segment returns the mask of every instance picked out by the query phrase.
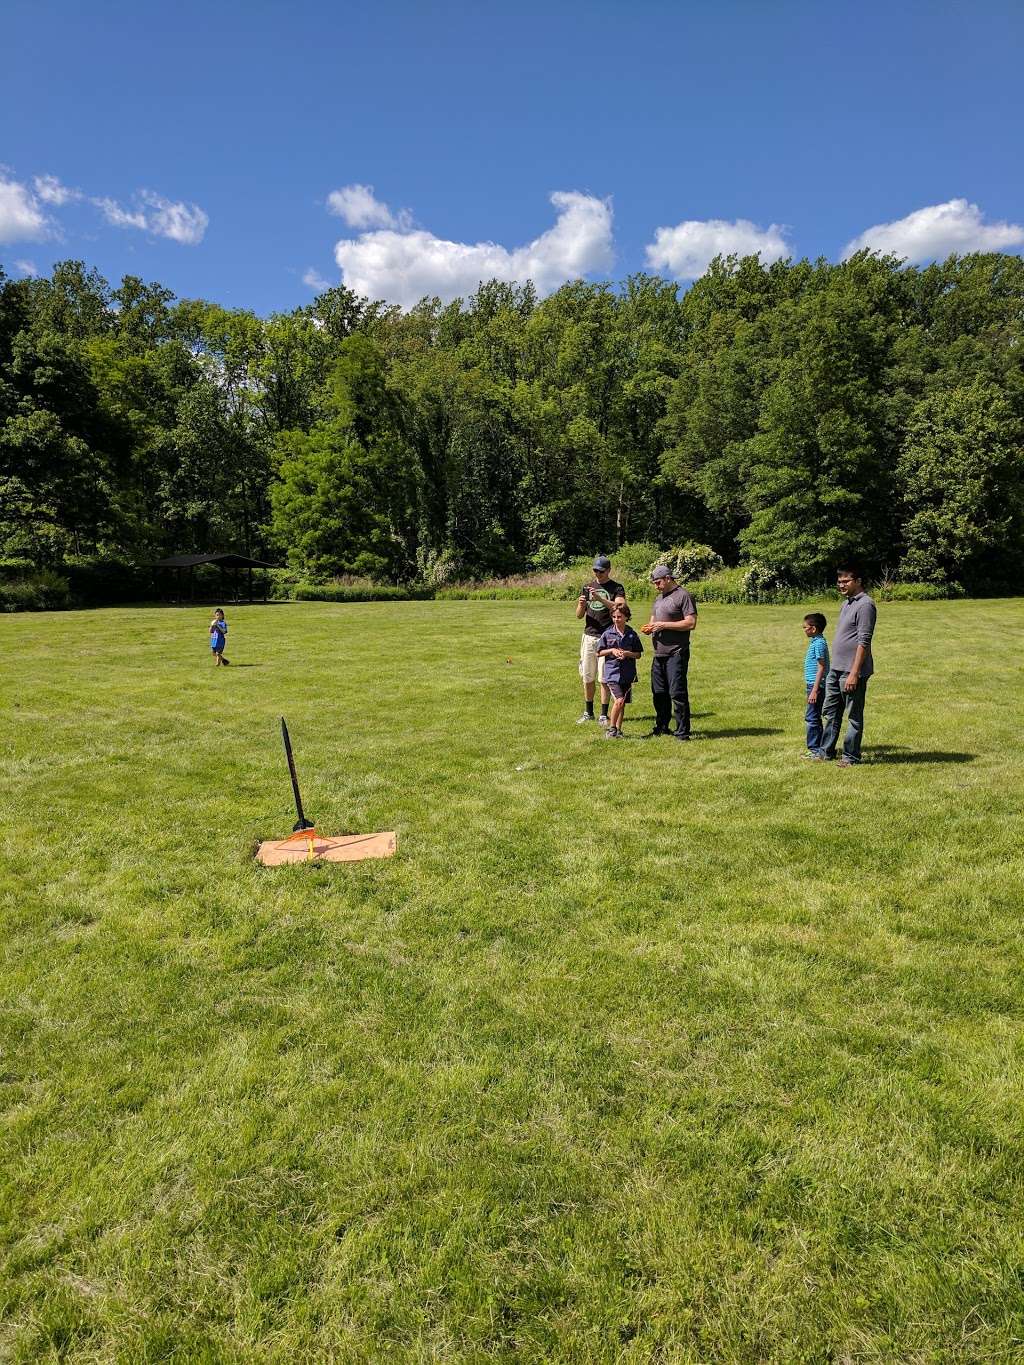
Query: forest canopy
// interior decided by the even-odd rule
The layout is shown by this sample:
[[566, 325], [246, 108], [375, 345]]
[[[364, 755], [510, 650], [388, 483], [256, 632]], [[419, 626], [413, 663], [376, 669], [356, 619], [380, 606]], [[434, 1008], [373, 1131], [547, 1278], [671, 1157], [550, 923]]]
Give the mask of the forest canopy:
[[873, 571], [981, 592], [1017, 587], [1024, 557], [1024, 264], [1018, 256], [979, 253], [916, 269], [863, 252], [841, 263], [720, 258], [687, 291], [654, 276], [634, 275], [618, 286], [574, 281], [541, 300], [530, 284], [483, 283], [472, 297], [446, 305], [429, 298], [407, 312], [333, 287], [306, 307], [268, 317], [175, 296], [162, 286], [127, 275], [116, 288], [78, 261], [62, 262], [48, 278], [11, 280], [0, 270], [0, 556], [52, 567], [86, 555], [143, 563], [173, 552], [222, 548], [285, 561], [313, 580], [354, 573], [384, 582], [445, 581], [559, 567], [572, 557], [637, 541], [707, 544], [729, 563], [752, 562], [791, 583], [822, 583], [837, 560], [855, 555]]

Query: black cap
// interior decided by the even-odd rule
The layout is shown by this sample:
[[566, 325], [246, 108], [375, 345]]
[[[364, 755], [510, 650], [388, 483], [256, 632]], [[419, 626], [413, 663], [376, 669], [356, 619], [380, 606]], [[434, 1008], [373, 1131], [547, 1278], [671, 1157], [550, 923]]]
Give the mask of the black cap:
[[596, 571], [601, 571], [606, 572], [611, 570], [611, 562], [609, 558], [600, 554], [594, 559], [592, 567]]

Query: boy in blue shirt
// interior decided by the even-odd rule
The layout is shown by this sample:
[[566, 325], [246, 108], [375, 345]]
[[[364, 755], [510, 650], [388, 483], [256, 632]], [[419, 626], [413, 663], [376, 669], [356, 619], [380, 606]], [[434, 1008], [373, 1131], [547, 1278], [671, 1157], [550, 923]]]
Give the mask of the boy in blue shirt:
[[216, 609], [209, 628], [210, 642], [215, 666], [226, 666], [229, 662], [224, 655], [228, 626], [222, 609]]
[[806, 687], [806, 757], [815, 758], [819, 752], [823, 737], [822, 712], [825, 696], [825, 681], [829, 667], [829, 650], [823, 634], [828, 622], [823, 614], [813, 613], [804, 617], [803, 630], [809, 642], [804, 661], [804, 676]]
[[605, 739], [624, 739], [621, 723], [631, 687], [637, 676], [636, 662], [643, 654], [643, 645], [639, 635], [628, 625], [631, 614], [629, 606], [621, 602], [612, 608], [612, 623], [603, 633], [598, 641], [597, 655], [604, 660], [603, 680], [613, 697], [609, 725], [605, 732]]

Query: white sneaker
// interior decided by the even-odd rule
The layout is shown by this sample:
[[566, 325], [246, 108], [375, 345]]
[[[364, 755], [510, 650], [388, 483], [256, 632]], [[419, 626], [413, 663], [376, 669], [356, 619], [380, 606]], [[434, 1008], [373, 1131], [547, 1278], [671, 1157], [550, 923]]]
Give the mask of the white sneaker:
[[598, 720], [599, 725], [603, 727], [609, 727], [609, 719], [607, 715], [601, 714]]
[[594, 720], [594, 716], [585, 711], [578, 719], [576, 723], [577, 725], [595, 721]]

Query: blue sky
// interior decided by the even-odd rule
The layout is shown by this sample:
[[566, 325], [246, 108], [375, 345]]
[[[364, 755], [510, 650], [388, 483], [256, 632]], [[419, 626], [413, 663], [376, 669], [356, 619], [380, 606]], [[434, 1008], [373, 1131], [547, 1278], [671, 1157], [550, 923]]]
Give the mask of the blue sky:
[[0, 21], [4, 74], [0, 94], [0, 263], [15, 277], [70, 256], [84, 259], [114, 282], [127, 272], [158, 280], [183, 297], [203, 297], [265, 313], [309, 302], [320, 279], [408, 303], [421, 292], [462, 293], [482, 274], [534, 275], [544, 292], [574, 275], [615, 279], [650, 268], [685, 283], [717, 248], [836, 259], [855, 241], [920, 260], [958, 250], [1024, 248], [1024, 180], [1022, 174], [1024, 5], [1019, 0], [929, 1], [746, 0], [475, 3], [280, 3], [181, 0], [175, 4], [6, 0]]

